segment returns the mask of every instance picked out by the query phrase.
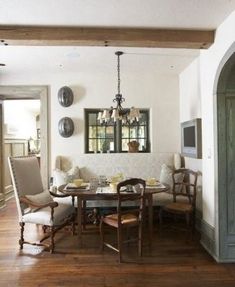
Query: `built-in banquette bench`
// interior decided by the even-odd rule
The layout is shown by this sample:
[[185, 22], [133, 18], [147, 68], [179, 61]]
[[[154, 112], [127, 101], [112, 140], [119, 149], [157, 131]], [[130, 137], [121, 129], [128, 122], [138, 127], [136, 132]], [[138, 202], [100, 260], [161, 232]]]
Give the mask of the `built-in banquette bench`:
[[[59, 186], [72, 181], [76, 178], [82, 178], [86, 181], [89, 182], [91, 178], [97, 177], [101, 175], [105, 175], [109, 177], [121, 172], [121, 173], [127, 177], [137, 177], [145, 179], [153, 177], [159, 180], [163, 183], [166, 183], [172, 187], [172, 170], [175, 168], [180, 168], [182, 165], [182, 159], [180, 154], [170, 154], [166, 153], [158, 155], [154, 154], [140, 154], [108, 154], [86, 155], [79, 156], [79, 162], [63, 156], [57, 156], [55, 160], [55, 167], [53, 173], [53, 186]], [[164, 205], [167, 203], [172, 202], [173, 199], [171, 191], [167, 192], [157, 193], [153, 195], [153, 206], [159, 206]], [[103, 207], [101, 208], [116, 206], [116, 201], [87, 201], [87, 207]]]

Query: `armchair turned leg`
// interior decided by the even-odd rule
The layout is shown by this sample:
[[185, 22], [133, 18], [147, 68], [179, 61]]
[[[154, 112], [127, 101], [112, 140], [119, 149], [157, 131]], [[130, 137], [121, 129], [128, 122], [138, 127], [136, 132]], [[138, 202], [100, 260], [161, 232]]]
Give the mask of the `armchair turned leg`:
[[142, 254], [143, 245], [142, 242], [143, 242], [142, 235], [143, 234], [142, 229], [143, 228], [142, 223], [140, 223], [138, 229], [138, 254], [141, 258]]
[[74, 215], [72, 219], [72, 235], [75, 235], [75, 227], [76, 223], [75, 222], [76, 216]]
[[23, 249], [24, 239], [24, 227], [25, 223], [24, 222], [20, 222], [21, 232], [19, 243], [21, 251]]
[[55, 246], [54, 241], [54, 234], [55, 236], [54, 232], [54, 228], [52, 225], [51, 230], [51, 243], [50, 252], [51, 254], [54, 253], [54, 244]]

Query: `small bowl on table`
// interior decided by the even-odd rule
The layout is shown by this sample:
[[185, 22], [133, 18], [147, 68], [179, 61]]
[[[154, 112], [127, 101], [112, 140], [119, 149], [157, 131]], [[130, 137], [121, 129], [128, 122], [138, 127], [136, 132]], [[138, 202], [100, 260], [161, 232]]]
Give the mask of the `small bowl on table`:
[[111, 182], [109, 185], [113, 192], [117, 192], [117, 186], [119, 182]]
[[83, 179], [74, 179], [73, 182], [74, 183], [76, 187], [80, 187], [83, 183]]

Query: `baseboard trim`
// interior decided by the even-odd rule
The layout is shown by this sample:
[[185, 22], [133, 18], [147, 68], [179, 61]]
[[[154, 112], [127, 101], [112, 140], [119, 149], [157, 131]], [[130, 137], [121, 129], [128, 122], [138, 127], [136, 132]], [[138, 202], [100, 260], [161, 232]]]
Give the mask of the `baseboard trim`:
[[11, 195], [6, 198], [5, 199], [6, 202], [13, 198], [14, 198], [14, 194]]
[[6, 207], [6, 206], [5, 202], [2, 206], [0, 203], [0, 210]]
[[215, 233], [215, 228], [213, 227], [205, 221], [206, 220], [201, 219], [200, 228], [201, 238], [200, 242], [201, 244], [212, 257], [219, 263], [218, 258], [216, 254]]

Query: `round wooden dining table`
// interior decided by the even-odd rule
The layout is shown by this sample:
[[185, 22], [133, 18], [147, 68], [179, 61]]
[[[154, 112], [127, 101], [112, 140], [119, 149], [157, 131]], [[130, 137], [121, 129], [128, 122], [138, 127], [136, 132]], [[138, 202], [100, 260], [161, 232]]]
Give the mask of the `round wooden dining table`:
[[[98, 194], [96, 189], [90, 189], [88, 184], [88, 188], [74, 187], [69, 187], [69, 185], [62, 185], [58, 187], [58, 191], [64, 194], [72, 197], [77, 199], [77, 222], [78, 246], [82, 248], [82, 211], [84, 206], [86, 206], [86, 201], [99, 200], [103, 200], [107, 201], [112, 200], [117, 200], [117, 193], [114, 192], [112, 193], [99, 192]], [[148, 209], [148, 218], [149, 240], [149, 247], [151, 248], [152, 244], [153, 228], [153, 194], [159, 193], [166, 192], [170, 190], [170, 186], [166, 184], [160, 184], [162, 185], [150, 186], [146, 185], [145, 196]]]

